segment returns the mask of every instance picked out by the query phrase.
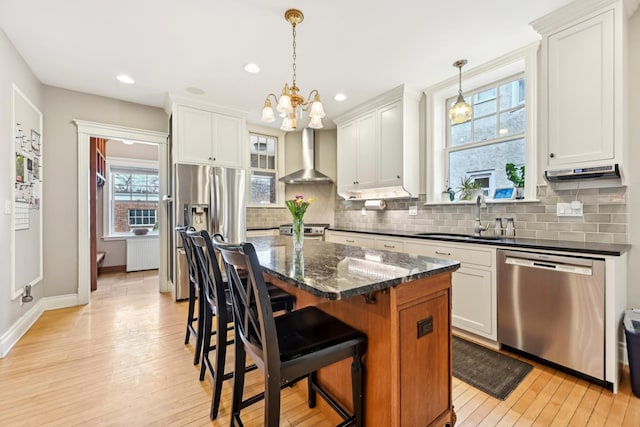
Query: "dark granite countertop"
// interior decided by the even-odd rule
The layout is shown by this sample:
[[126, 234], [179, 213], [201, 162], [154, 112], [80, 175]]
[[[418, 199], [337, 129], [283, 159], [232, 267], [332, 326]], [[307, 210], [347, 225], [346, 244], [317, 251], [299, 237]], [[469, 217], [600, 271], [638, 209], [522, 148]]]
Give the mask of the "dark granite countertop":
[[457, 270], [461, 264], [457, 261], [447, 260], [351, 246], [314, 240], [306, 240], [302, 251], [297, 252], [293, 249], [291, 236], [269, 236], [267, 237], [253, 237], [246, 239], [255, 246], [261, 264], [266, 273], [319, 297], [332, 300], [343, 299], [358, 295], [363, 295], [414, 280], [432, 276], [442, 273]]
[[279, 226], [255, 226], [253, 227], [247, 227], [247, 231], [268, 230], [274, 230], [279, 229]]
[[595, 255], [619, 256], [628, 251], [631, 246], [624, 244], [614, 244], [568, 241], [560, 241], [541, 239], [512, 238], [492, 239], [474, 238], [452, 235], [446, 236], [445, 233], [439, 235], [423, 236], [400, 231], [391, 231], [387, 232], [379, 230], [368, 229], [329, 228], [330, 230], [368, 234], [372, 234], [396, 237], [407, 237], [426, 240], [432, 240], [489, 245], [510, 248], [545, 250], [580, 253]]

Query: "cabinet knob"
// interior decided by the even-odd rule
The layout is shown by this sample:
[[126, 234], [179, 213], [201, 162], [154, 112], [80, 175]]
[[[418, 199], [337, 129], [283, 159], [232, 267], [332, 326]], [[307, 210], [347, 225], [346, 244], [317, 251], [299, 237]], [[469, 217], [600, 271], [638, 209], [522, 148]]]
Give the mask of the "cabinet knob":
[[214, 156], [213, 161], [216, 161], [216, 158]]
[[555, 156], [555, 154], [554, 153], [550, 153], [549, 157], [552, 158], [556, 157]]
[[400, 179], [400, 175], [397, 175], [397, 179]]
[[213, 160], [213, 158], [211, 157], [209, 157], [208, 160]]

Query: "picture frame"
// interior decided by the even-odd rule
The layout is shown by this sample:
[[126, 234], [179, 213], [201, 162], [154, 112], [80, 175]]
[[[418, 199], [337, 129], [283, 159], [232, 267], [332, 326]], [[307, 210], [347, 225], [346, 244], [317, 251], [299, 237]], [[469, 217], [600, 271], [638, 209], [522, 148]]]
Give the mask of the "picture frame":
[[32, 129], [31, 132], [31, 146], [34, 152], [39, 152], [40, 150], [40, 135], [36, 130]]

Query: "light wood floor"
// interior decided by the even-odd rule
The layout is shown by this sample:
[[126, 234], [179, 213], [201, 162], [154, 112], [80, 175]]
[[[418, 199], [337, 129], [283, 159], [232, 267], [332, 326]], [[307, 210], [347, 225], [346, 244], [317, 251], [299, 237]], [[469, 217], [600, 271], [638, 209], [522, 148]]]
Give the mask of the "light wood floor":
[[[0, 426], [136, 426], [145, 425], [168, 426], [227, 426], [229, 422], [231, 383], [225, 382], [219, 417], [214, 423], [208, 419], [211, 391], [211, 380], [198, 381], [199, 367], [192, 366], [193, 346], [183, 344], [187, 304], [174, 302], [171, 295], [158, 294], [157, 272], [102, 275], [90, 305], [46, 312], [4, 359], [0, 359]], [[556, 425], [561, 426], [640, 426], [640, 399], [632, 395], [627, 372], [618, 394], [533, 362], [534, 369], [505, 401], [495, 399], [454, 378], [454, 403], [460, 426]], [[284, 389], [281, 424], [285, 426], [326, 426], [330, 425], [318, 410], [309, 410], [303, 397], [294, 390]], [[258, 403], [242, 412], [246, 426], [261, 426], [262, 404]], [[247, 379], [247, 396], [261, 390], [261, 381], [257, 372], [251, 372]]]

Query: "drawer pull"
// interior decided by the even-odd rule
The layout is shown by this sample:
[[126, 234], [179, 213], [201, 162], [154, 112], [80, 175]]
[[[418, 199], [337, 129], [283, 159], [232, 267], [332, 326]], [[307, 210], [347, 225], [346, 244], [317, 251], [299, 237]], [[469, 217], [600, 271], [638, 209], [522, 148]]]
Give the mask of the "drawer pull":
[[443, 255], [450, 256], [451, 254], [447, 252], [441, 252], [436, 250], [435, 253], [439, 255]]
[[350, 243], [354, 243], [355, 241], [356, 240], [346, 239], [346, 242]]
[[383, 246], [386, 248], [395, 248], [395, 245], [390, 245], [384, 244]]

